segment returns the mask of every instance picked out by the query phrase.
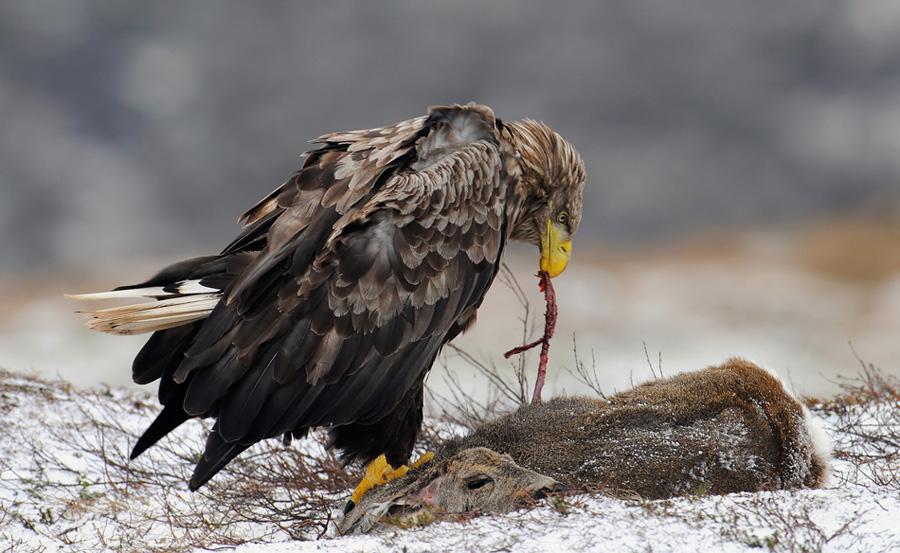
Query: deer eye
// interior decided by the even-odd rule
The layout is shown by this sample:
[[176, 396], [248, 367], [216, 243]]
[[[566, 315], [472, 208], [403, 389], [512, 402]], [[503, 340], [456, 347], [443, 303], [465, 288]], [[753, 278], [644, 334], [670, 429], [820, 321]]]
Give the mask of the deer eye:
[[568, 223], [569, 219], [569, 214], [565, 211], [563, 211], [558, 214], [557, 218], [557, 222], [561, 225], [565, 225]]
[[492, 483], [492, 479], [486, 476], [482, 476], [471, 480], [466, 483], [467, 489], [472, 490], [476, 490], [481, 488], [488, 484]]

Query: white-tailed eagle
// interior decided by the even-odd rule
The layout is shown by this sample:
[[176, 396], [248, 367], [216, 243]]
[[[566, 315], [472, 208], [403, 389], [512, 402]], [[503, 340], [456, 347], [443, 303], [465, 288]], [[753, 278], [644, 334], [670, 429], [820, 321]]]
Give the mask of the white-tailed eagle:
[[133, 380], [141, 385], [159, 380], [159, 401], [165, 406], [134, 447], [132, 459], [192, 416], [217, 419], [189, 485], [196, 490], [243, 450], [266, 437], [303, 437], [312, 426], [330, 428], [330, 444], [341, 452], [343, 461], [369, 461], [384, 453], [391, 466], [407, 462], [422, 421], [423, 382], [442, 346], [468, 327], [497, 273], [509, 239], [539, 246], [541, 270], [555, 277], [567, 266], [573, 236], [582, 216], [583, 163], [573, 147], [549, 128], [535, 121], [504, 122], [484, 105], [432, 107], [426, 115], [377, 129], [329, 134], [319, 138], [296, 175], [241, 216], [245, 228], [220, 254], [186, 260], [166, 268], [146, 282], [80, 298], [145, 297], [156, 301], [88, 313], [92, 329], [116, 333], [154, 332], [133, 363]]

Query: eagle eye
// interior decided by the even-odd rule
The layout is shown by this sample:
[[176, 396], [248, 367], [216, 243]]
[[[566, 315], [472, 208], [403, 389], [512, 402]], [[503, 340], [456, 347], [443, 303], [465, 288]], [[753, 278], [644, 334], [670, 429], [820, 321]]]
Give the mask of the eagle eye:
[[561, 225], [566, 225], [569, 221], [569, 214], [565, 211], [563, 211], [558, 214], [557, 218], [557, 222]]

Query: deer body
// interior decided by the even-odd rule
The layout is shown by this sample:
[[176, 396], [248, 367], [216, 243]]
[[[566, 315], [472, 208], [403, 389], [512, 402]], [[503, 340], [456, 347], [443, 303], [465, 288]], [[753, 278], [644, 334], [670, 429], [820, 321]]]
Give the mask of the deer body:
[[[370, 491], [347, 517], [357, 519], [372, 511], [372, 503], [401, 502], [407, 512], [417, 502], [422, 505], [420, 490], [430, 487], [439, 472], [445, 479], [459, 471], [471, 471], [477, 465], [469, 458], [472, 451], [481, 452], [476, 472], [490, 476], [492, 470], [515, 474], [508, 466], [511, 461], [528, 475], [543, 475], [556, 485], [541, 484], [543, 489], [556, 490], [561, 483], [570, 489], [601, 490], [615, 496], [654, 499], [693, 494], [709, 494], [820, 487], [826, 484], [830, 471], [830, 441], [806, 409], [774, 375], [743, 359], [731, 359], [722, 365], [646, 383], [606, 399], [564, 397], [521, 407], [518, 411], [480, 427], [467, 436], [448, 440], [436, 454], [434, 467], [412, 471], [402, 480]], [[475, 510], [509, 511], [519, 505], [532, 476], [496, 478], [500, 492], [490, 506], [467, 503], [465, 486], [429, 497], [427, 506], [451, 510], [473, 505]], [[500, 452], [487, 458], [483, 451]], [[341, 525], [348, 532], [352, 524]]]
[[606, 399], [571, 397], [523, 406], [517, 412], [482, 426], [469, 435], [446, 443], [437, 456], [446, 457], [468, 447], [487, 447], [510, 455], [520, 465], [557, 479], [572, 488], [601, 488], [616, 495], [635, 495], [645, 498], [663, 498], [679, 495], [819, 487], [824, 483], [829, 469], [830, 445], [821, 430], [812, 422], [807, 409], [784, 388], [779, 378], [745, 360], [733, 359], [722, 365], [646, 383]]

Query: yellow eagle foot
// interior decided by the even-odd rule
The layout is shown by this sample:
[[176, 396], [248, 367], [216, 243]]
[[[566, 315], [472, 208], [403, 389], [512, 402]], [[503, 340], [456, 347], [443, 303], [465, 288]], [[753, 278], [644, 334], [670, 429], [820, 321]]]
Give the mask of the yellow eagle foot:
[[434, 455], [430, 452], [426, 452], [419, 457], [415, 462], [413, 462], [409, 468], [416, 469], [420, 467], [434, 458]]
[[381, 455], [370, 463], [367, 468], [364, 476], [359, 484], [351, 496], [345, 512], [350, 510], [354, 505], [358, 504], [360, 500], [366, 492], [375, 487], [383, 485], [397, 478], [404, 476], [411, 468], [415, 469], [433, 459], [433, 453], [427, 452], [409, 466], [403, 465], [395, 469], [391, 465], [387, 463], [385, 456]]

